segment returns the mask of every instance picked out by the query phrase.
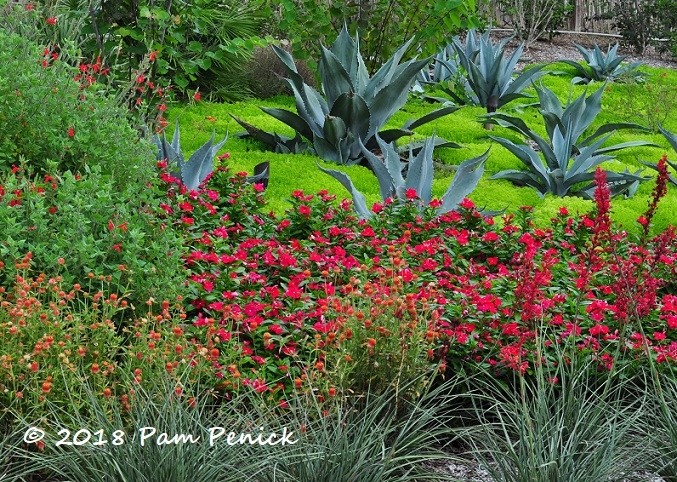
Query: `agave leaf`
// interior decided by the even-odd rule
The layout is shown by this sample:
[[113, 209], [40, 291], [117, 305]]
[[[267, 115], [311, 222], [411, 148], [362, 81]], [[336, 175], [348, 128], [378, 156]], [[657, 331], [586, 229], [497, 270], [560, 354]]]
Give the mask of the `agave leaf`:
[[465, 161], [460, 164], [452, 181], [441, 199], [442, 203], [436, 214], [440, 215], [455, 209], [476, 187], [482, 177], [484, 170], [484, 165], [490, 150], [489, 148], [486, 152], [479, 156]]
[[405, 189], [415, 189], [417, 194], [421, 199], [425, 205], [429, 204], [432, 199], [433, 163], [432, 156], [435, 140], [434, 133], [431, 141], [426, 140], [423, 148], [414, 159], [410, 161], [406, 180], [405, 181]]
[[268, 185], [269, 176], [270, 170], [270, 165], [269, 161], [264, 161], [264, 162], [257, 164], [254, 169], [254, 175], [247, 177], [247, 182], [250, 184], [263, 184], [264, 189], [266, 189]]
[[[580, 138], [584, 131], [587, 130], [601, 110], [601, 98], [606, 86], [606, 82], [595, 92], [586, 98], [587, 89], [579, 99], [584, 99], [584, 107], [581, 108], [582, 112], [578, 118], [579, 122], [573, 125], [572, 137], [576, 139]], [[563, 123], [566, 117], [566, 111], [563, 117]]]
[[511, 152], [526, 165], [529, 170], [540, 179], [542, 184], [545, 185], [546, 189], [551, 190], [552, 186], [551, 180], [541, 159], [535, 151], [528, 146], [524, 145], [517, 145], [510, 141], [509, 140], [492, 136], [489, 137], [503, 146]]
[[428, 59], [418, 61], [410, 61], [405, 64], [406, 66], [397, 77], [393, 79], [389, 84], [381, 89], [374, 97], [373, 101], [367, 105], [369, 105], [372, 117], [369, 132], [369, 137], [373, 136], [376, 132], [382, 128], [389, 118], [407, 102], [410, 88], [419, 70], [428, 63]]
[[[507, 84], [505, 89], [500, 93], [500, 98], [511, 96], [511, 100], [520, 97], [532, 97], [531, 95], [520, 92], [540, 78], [552, 72], [543, 70], [547, 65], [545, 64], [536, 66], [524, 71], [508, 84]], [[506, 104], [508, 100], [503, 100], [499, 105], [499, 107]]]
[[213, 170], [213, 166], [214, 156], [227, 140], [227, 133], [223, 140], [217, 144], [213, 145], [215, 134], [215, 130], [209, 141], [202, 146], [196, 151], [191, 156], [181, 169], [181, 176], [183, 184], [190, 190], [197, 190], [200, 184]]
[[[377, 132], [377, 134], [385, 141], [388, 143], [394, 142], [402, 137], [411, 136], [414, 134], [412, 131], [405, 129], [388, 129]], [[375, 136], [367, 140], [366, 146], [371, 149], [375, 148], [379, 145], [375, 141]]]
[[535, 188], [538, 192], [541, 199], [548, 192], [548, 188], [544, 184], [542, 179], [538, 176], [531, 172], [515, 170], [510, 169], [502, 171], [493, 175], [488, 179], [492, 180], [503, 179], [508, 180], [519, 186], [527, 186]]
[[610, 123], [602, 126], [597, 129], [594, 133], [578, 143], [579, 146], [583, 146], [587, 145], [601, 135], [614, 131], [621, 129], [634, 129], [643, 131], [647, 132], [651, 130], [644, 126], [638, 124], [632, 123]]
[[355, 42], [351, 38], [345, 24], [340, 33], [330, 50], [336, 57], [343, 68], [348, 73], [354, 92], [361, 93], [364, 89], [369, 80], [369, 75], [365, 65], [360, 54], [359, 37], [356, 36]]
[[[313, 133], [305, 119], [304, 119], [295, 113], [285, 109], [260, 107], [261, 110], [281, 121], [293, 128], [297, 132], [307, 139], [312, 139]], [[242, 125], [242, 124], [234, 115], [233, 117]]]
[[661, 147], [660, 145], [647, 141], [643, 141], [639, 140], [637, 141], [632, 141], [621, 143], [611, 146], [598, 149], [595, 153], [599, 154], [617, 151], [629, 147], [647, 146], [656, 147]]
[[[384, 162], [365, 147], [359, 139], [358, 141], [364, 155], [370, 167], [376, 176], [379, 184], [381, 198], [384, 200], [395, 196], [396, 192], [396, 186], [404, 185], [404, 181], [401, 174], [399, 156], [390, 145], [381, 141], [377, 134], [377, 139], [381, 147], [381, 151], [384, 157]], [[389, 167], [395, 164], [392, 159], [395, 159], [396, 165], [392, 172]]]
[[[181, 153], [180, 138], [180, 137], [179, 119], [177, 117], [175, 129], [172, 138], [171, 146], [175, 152], [180, 153]], [[183, 156], [181, 156], [181, 160], [183, 161]]]
[[[313, 147], [317, 155], [324, 160], [346, 165], [350, 165], [348, 153], [349, 153], [349, 147], [347, 144], [347, 138], [332, 138], [332, 141], [322, 136], [315, 135], [313, 139]], [[341, 125], [342, 121], [338, 118], [331, 118], [324, 124], [327, 131], [327, 135], [336, 136], [340, 134]]]
[[340, 60], [335, 56], [333, 52], [322, 46], [321, 61], [319, 64], [319, 71], [322, 83], [322, 87], [327, 100], [328, 106], [333, 106], [335, 102], [340, 96], [350, 92], [351, 93], [356, 90], [351, 81], [349, 73], [345, 69]]
[[246, 122], [234, 115], [230, 114], [234, 119], [239, 124], [245, 129], [250, 136], [272, 147], [276, 146], [278, 142], [276, 136], [276, 135], [266, 132]]
[[[583, 148], [579, 154], [576, 157], [570, 168], [566, 171], [565, 178], [567, 181], [575, 178], [582, 173], [587, 172], [601, 163], [613, 158], [612, 156], [600, 155], [598, 149], [613, 133], [609, 133], [592, 144]], [[583, 182], [581, 181], [573, 181], [572, 184], [576, 182]]]
[[352, 92], [347, 92], [340, 95], [333, 104], [330, 114], [332, 116], [340, 117], [345, 123], [347, 127], [356, 138], [366, 139], [369, 131], [371, 114], [369, 108], [364, 100], [359, 95]]
[[[580, 64], [579, 63], [572, 60], [566, 59], [558, 59], [558, 63], [559, 62], [565, 63], [577, 69], [578, 71], [581, 75], [581, 77], [577, 77], [575, 78], [580, 78], [583, 80], [588, 80], [589, 82], [589, 74], [587, 70]], [[576, 83], [574, 82], [572, 81], [572, 83]]]
[[356, 189], [349, 176], [343, 172], [324, 168], [320, 166], [316, 160], [317, 167], [323, 172], [330, 175], [336, 179], [351, 193], [355, 209], [361, 219], [370, 219], [374, 214], [368, 209], [365, 196], [361, 192]]
[[455, 112], [461, 107], [455, 106], [451, 106], [438, 109], [428, 114], [423, 116], [418, 119], [410, 119], [403, 125], [403, 129], [412, 130], [425, 124]]
[[559, 127], [556, 127], [554, 132], [552, 141], [553, 145], [552, 149], [554, 156], [550, 159], [546, 157], [546, 161], [552, 171], [553, 170], [559, 168], [562, 172], [567, 171], [567, 167], [571, 158], [572, 146], [571, 132], [567, 129], [564, 134], [560, 131]]
[[[625, 192], [628, 197], [632, 197], [636, 192], [640, 182], [648, 180], [650, 178], [639, 176], [640, 170], [632, 174], [627, 169], [621, 173], [605, 170], [607, 183], [610, 190], [610, 197], [614, 197]], [[592, 183], [573, 193], [573, 194], [593, 201], [596, 188], [596, 184]], [[591, 173], [590, 179], [594, 179], [594, 173]]]
[[[369, 81], [365, 87], [363, 93], [363, 97], [369, 106], [372, 102], [372, 101], [379, 92], [379, 91], [390, 83], [398, 66], [401, 59], [415, 38], [412, 38], [400, 47], [386, 63], [382, 65], [379, 69]], [[427, 65], [429, 59], [426, 59], [425, 64]]]
[[546, 157], [553, 157], [552, 150], [548, 142], [529, 128], [521, 118], [507, 114], [499, 113], [491, 113], [480, 116], [483, 122], [495, 124], [505, 127], [519, 133], [524, 136], [536, 142], [540, 149]]
[[[424, 147], [425, 141], [414, 141], [406, 145], [397, 148], [397, 151], [401, 154], [407, 152], [411, 152], [415, 155]], [[444, 139], [439, 137], [435, 137], [434, 142], [435, 143], [434, 148], [462, 148], [464, 147], [454, 142], [448, 141]]]
[[676, 152], [677, 150], [677, 136], [671, 132], [665, 129], [659, 124], [658, 123], [658, 128], [659, 130], [670, 144], [673, 148]]
[[348, 131], [345, 123], [340, 117], [329, 115], [327, 115], [323, 127], [323, 138], [329, 143], [336, 146], [343, 140], [346, 138]]
[[[637, 159], [640, 163], [657, 171], [658, 171], [658, 165], [655, 163], [653, 163]], [[671, 183], [675, 185], [677, 185], [677, 180], [674, 176], [669, 173], [668, 174], [668, 178]], [[668, 161], [668, 165], [673, 169], [677, 171], [677, 164], [671, 163], [673, 162]]]

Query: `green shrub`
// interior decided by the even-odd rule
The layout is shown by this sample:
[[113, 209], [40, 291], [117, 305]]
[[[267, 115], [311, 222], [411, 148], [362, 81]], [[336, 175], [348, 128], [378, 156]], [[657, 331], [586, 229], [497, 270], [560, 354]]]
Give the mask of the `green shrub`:
[[129, 113], [91, 86], [83, 89], [73, 78], [81, 72], [53, 58], [51, 49], [43, 49], [19, 36], [0, 31], [0, 123], [4, 126], [0, 135], [0, 171], [8, 171], [23, 156], [37, 173], [54, 169], [59, 172], [71, 171], [82, 174], [92, 167], [99, 166], [102, 174], [113, 176], [117, 189], [132, 181], [149, 177], [153, 164], [152, 146], [138, 139], [138, 135], [128, 122]]
[[[32, 253], [35, 265], [49, 276], [62, 275], [66, 283], [79, 283], [84, 286], [89, 282], [89, 274], [111, 277], [111, 292], [121, 295], [128, 292], [132, 304], [142, 305], [149, 297], [177, 294], [177, 281], [182, 273], [180, 257], [181, 240], [172, 230], [164, 229], [148, 212], [161, 210], [155, 197], [155, 191], [141, 184], [131, 184], [121, 191], [95, 166], [90, 173], [82, 176], [69, 172], [38, 177], [23, 165], [12, 174], [5, 175], [1, 182], [0, 211], [0, 259], [7, 265], [12, 266], [28, 252]], [[0, 279], [0, 286], [8, 286], [11, 277], [5, 273]], [[62, 273], [61, 265], [67, 259], [69, 271]]]
[[292, 43], [294, 56], [299, 59], [317, 61], [320, 57], [320, 43], [325, 45], [339, 33], [345, 23], [353, 37], [359, 33], [361, 40], [360, 49], [365, 61], [368, 72], [373, 75], [383, 62], [394, 54], [398, 47], [414, 36], [415, 41], [406, 54], [409, 58], [416, 53], [416, 47], [421, 47], [422, 56], [435, 54], [444, 38], [464, 28], [477, 26], [479, 21], [475, 15], [476, 0], [426, 0], [416, 3], [393, 0], [386, 2], [333, 2], [326, 0], [281, 0], [281, 31]]

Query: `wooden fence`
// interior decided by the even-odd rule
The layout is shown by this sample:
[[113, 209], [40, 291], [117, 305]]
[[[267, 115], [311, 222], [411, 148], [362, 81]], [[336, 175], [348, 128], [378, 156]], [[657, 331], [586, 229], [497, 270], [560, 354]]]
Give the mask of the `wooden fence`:
[[[562, 0], [563, 3], [573, 5], [573, 9], [569, 16], [569, 22], [560, 29], [578, 32], [586, 32], [609, 33], [615, 34], [619, 33], [613, 28], [613, 19], [611, 13], [615, 5], [620, 0]], [[486, 0], [483, 2], [479, 1], [481, 11], [490, 19], [492, 19], [495, 26], [508, 26], [509, 22], [509, 15], [502, 11], [495, 0]]]

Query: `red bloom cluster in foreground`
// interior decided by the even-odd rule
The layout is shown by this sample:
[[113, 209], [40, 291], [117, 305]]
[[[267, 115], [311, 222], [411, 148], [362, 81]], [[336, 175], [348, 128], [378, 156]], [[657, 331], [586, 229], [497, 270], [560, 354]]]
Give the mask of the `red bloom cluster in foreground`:
[[[489, 365], [499, 372], [507, 370], [527, 371], [536, 363], [555, 364], [561, 362], [558, 352], [595, 361], [600, 370], [610, 369], [617, 360], [628, 364], [648, 355], [660, 362], [677, 361], [677, 298], [668, 287], [675, 274], [675, 231], [671, 228], [656, 237], [633, 243], [626, 233], [614, 231], [608, 216], [610, 206], [603, 172], [597, 176], [597, 213], [573, 217], [563, 208], [547, 229], [533, 228], [529, 208], [495, 219], [483, 217], [468, 200], [456, 211], [437, 217], [430, 211], [418, 212], [415, 195], [405, 204], [390, 202], [377, 206], [378, 215], [368, 222], [357, 219], [346, 200], [336, 206], [325, 191], [312, 196], [296, 191], [284, 219], [260, 213], [263, 203], [258, 191], [244, 185], [244, 179], [220, 168], [200, 191], [187, 193], [172, 182], [166, 185], [169, 201], [161, 216], [185, 233], [186, 292], [194, 310], [194, 330], [224, 346], [220, 353], [236, 354], [235, 359], [215, 358], [213, 364], [223, 387], [251, 384], [258, 391], [292, 389], [330, 379], [337, 353], [345, 353], [348, 326], [351, 338], [363, 339], [361, 347], [368, 358], [383, 341], [401, 338], [404, 328], [418, 343], [419, 358], [430, 366]], [[391, 326], [375, 321], [386, 307]], [[172, 213], [190, 212], [193, 224]], [[360, 347], [353, 346], [347, 358], [354, 359]]]

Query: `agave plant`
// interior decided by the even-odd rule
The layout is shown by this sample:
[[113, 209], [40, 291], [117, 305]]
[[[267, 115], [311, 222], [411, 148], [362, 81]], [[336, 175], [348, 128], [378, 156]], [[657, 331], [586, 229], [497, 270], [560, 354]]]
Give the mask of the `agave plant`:
[[515, 67], [523, 51], [523, 42], [507, 59], [504, 53], [506, 44], [511, 38], [505, 39], [494, 45], [489, 38], [489, 30], [481, 35], [472, 28], [467, 35], [465, 45], [462, 44], [458, 36], [454, 37], [452, 43], [453, 49], [458, 56], [458, 61], [467, 73], [468, 84], [477, 98], [477, 104], [486, 108], [489, 113], [496, 110], [514, 99], [532, 97], [522, 91], [533, 82], [549, 72], [542, 69], [547, 65], [535, 66], [513, 78]]
[[[660, 125], [658, 125], [658, 128], [670, 144], [677, 153], [677, 136], [669, 131], [665, 129]], [[655, 170], [658, 170], [658, 164], [644, 161], [638, 159], [640, 163]], [[668, 179], [672, 184], [677, 185], [677, 179], [672, 174], [668, 174]], [[673, 169], [677, 172], [677, 163], [673, 163], [668, 160], [667, 163]]]
[[417, 120], [410, 120], [399, 129], [381, 130], [386, 123], [407, 101], [409, 90], [421, 69], [428, 64], [430, 58], [399, 63], [411, 43], [407, 42], [370, 78], [359, 50], [359, 38], [351, 39], [345, 26], [330, 49], [322, 47], [319, 71], [324, 96], [305, 83], [297, 71], [292, 56], [287, 52], [274, 46], [275, 52], [282, 62], [289, 76], [287, 80], [295, 95], [297, 113], [277, 108], [261, 108], [267, 113], [290, 126], [296, 131], [296, 136], [291, 138], [263, 131], [233, 116], [246, 130], [248, 135], [272, 146], [276, 151], [285, 153], [296, 152], [312, 147], [316, 154], [325, 160], [347, 165], [357, 164], [364, 159], [362, 144], [371, 150], [378, 147], [375, 138], [377, 133], [388, 142], [392, 142], [404, 136], [409, 136], [416, 127], [456, 111], [457, 107], [446, 107], [435, 111]]
[[[178, 119], [171, 143], [167, 142], [164, 131], [161, 137], [156, 135], [154, 140], [158, 150], [156, 159], [161, 160], [166, 160], [170, 168], [170, 173], [180, 180], [189, 190], [197, 190], [199, 186], [209, 174], [213, 172], [214, 164], [214, 158], [219, 150], [225, 143], [228, 137], [227, 133], [222, 141], [214, 145], [215, 130], [209, 141], [192, 154], [188, 161], [185, 160], [180, 143], [180, 131]], [[268, 163], [263, 163], [255, 167], [255, 175], [247, 178], [249, 183], [262, 183], [267, 186], [269, 171]]]
[[431, 87], [436, 90], [440, 90], [449, 96], [456, 105], [476, 105], [480, 102], [470, 86], [464, 71], [458, 60], [458, 56], [454, 51], [451, 45], [446, 45], [433, 57], [432, 68], [432, 75], [428, 66], [421, 70], [411, 91], [422, 99], [429, 102], [438, 102], [446, 104], [450, 101], [445, 98], [429, 96], [425, 94], [426, 87]]
[[[577, 62], [567, 59], [561, 59], [560, 61], [576, 68], [580, 75], [572, 80], [572, 83], [588, 83], [593, 81], [616, 80], [631, 73], [643, 63], [639, 62], [628, 64], [622, 64], [623, 60], [628, 56], [617, 56], [617, 52], [619, 45], [617, 42], [613, 47], [609, 46], [605, 55], [595, 42], [593, 50], [588, 50], [574, 42], [575, 47], [580, 51], [586, 63], [588, 68]], [[640, 72], [634, 72], [635, 76], [640, 78], [644, 75]]]
[[[592, 199], [594, 194], [594, 168], [603, 162], [613, 159], [608, 153], [629, 147], [657, 145], [646, 141], [633, 141], [602, 147], [616, 129], [638, 129], [646, 131], [645, 127], [629, 123], [612, 123], [601, 126], [591, 135], [580, 139], [601, 110], [601, 100], [605, 85], [586, 98], [587, 90], [572, 102], [570, 97], [564, 107], [555, 94], [542, 85], [536, 88], [540, 102], [540, 109], [549, 139], [543, 138], [530, 129], [521, 118], [501, 113], [487, 114], [483, 116], [485, 123], [497, 124], [519, 133], [537, 145], [542, 158], [534, 147], [524, 144], [516, 144], [505, 138], [489, 136], [518, 157], [527, 167], [529, 171], [505, 170], [494, 175], [489, 179], [507, 179], [518, 185], [526, 185], [536, 188], [541, 196], [551, 193], [561, 197], [569, 195]], [[650, 179], [638, 176], [641, 170], [632, 174], [626, 171], [622, 173], [606, 171], [607, 178], [612, 196], [624, 193], [630, 196], [634, 194], [640, 182]], [[574, 189], [575, 185], [585, 182], [591, 183], [579, 189]]]
[[[386, 142], [377, 135], [376, 140], [383, 156], [383, 161], [363, 145], [362, 150], [370, 167], [377, 177], [381, 196], [384, 201], [389, 198], [396, 199], [402, 202], [407, 200], [407, 191], [413, 189], [424, 204], [420, 207], [429, 206], [432, 200], [433, 164], [432, 154], [435, 146], [435, 136], [426, 139], [422, 148], [415, 157], [411, 153], [407, 168], [406, 180], [402, 173], [404, 165], [400, 159], [400, 155], [393, 145]], [[480, 156], [463, 162], [459, 166], [452, 182], [441, 199], [441, 203], [437, 209], [439, 215], [453, 210], [474, 190], [482, 176], [485, 161], [488, 155], [488, 150]], [[364, 194], [357, 190], [348, 175], [343, 172], [323, 168], [318, 164], [319, 169], [334, 177], [351, 193], [356, 211], [361, 219], [367, 219], [373, 216], [373, 212], [368, 208]]]

